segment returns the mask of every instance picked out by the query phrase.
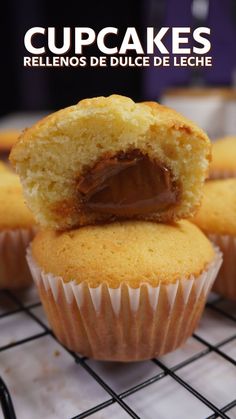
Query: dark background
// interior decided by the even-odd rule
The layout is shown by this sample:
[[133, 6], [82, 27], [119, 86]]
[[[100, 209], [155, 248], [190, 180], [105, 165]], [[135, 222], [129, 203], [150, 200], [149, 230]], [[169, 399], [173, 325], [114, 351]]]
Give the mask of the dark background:
[[[56, 109], [73, 104], [82, 98], [114, 93], [125, 94], [136, 100], [157, 99], [165, 88], [169, 86], [198, 84], [219, 85], [231, 85], [236, 67], [236, 0], [194, 0], [195, 4], [199, 2], [200, 17], [193, 15], [193, 0], [173, 0], [81, 1], [74, 2], [66, 1], [62, 3], [44, 0], [24, 1], [11, 0], [1, 4], [0, 24], [1, 48], [1, 91], [0, 116], [14, 111], [29, 110]], [[145, 70], [130, 68], [23, 68], [23, 55], [30, 55], [25, 51], [23, 41], [25, 32], [32, 26], [54, 26], [59, 29], [65, 26], [85, 26], [92, 27], [96, 32], [107, 26], [114, 26], [119, 28], [121, 40], [127, 26], [134, 26], [142, 38], [145, 26], [154, 26], [158, 28], [162, 26], [210, 26], [212, 30], [212, 52], [214, 67], [203, 71], [197, 74], [188, 69], [166, 68], [162, 69], [150, 68]], [[96, 45], [86, 49], [88, 55], [99, 55]], [[201, 13], [204, 3], [208, 4], [207, 14]]]

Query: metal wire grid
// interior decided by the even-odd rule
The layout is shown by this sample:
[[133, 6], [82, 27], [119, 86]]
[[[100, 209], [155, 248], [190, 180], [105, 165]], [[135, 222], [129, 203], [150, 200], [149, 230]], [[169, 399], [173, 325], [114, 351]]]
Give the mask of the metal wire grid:
[[[161, 372], [137, 385], [119, 394], [116, 393], [86, 362], [86, 358], [74, 353], [63, 347], [69, 353], [76, 363], [80, 364], [90, 375], [110, 396], [110, 399], [69, 419], [80, 419], [88, 417], [94, 413], [98, 412], [116, 402], [123, 409], [133, 418], [140, 418], [126, 403], [125, 398], [139, 390], [150, 385], [166, 376], [170, 376], [205, 405], [211, 409], [214, 413], [205, 419], [214, 419], [219, 418], [230, 419], [227, 413], [236, 405], [236, 398], [222, 408], [219, 408], [208, 400], [207, 398], [176, 374], [178, 370], [212, 352], [216, 353], [232, 364], [233, 369], [236, 367], [236, 361], [226, 354], [222, 349], [223, 345], [236, 339], [236, 334], [216, 345], [211, 344], [201, 337], [196, 334], [193, 335], [195, 339], [204, 345], [205, 349], [188, 359], [170, 368], [157, 359], [151, 361], [161, 368]], [[21, 312], [23, 312], [42, 327], [42, 332], [0, 347], [0, 353], [9, 349], [15, 346], [22, 345], [30, 341], [42, 338], [44, 336], [49, 335], [59, 343], [51, 331], [31, 310], [41, 305], [41, 303], [29, 304], [24, 304], [12, 293], [8, 291], [1, 291], [0, 295], [2, 294], [11, 300], [17, 307], [17, 308], [0, 315], [0, 319]], [[12, 399], [10, 393], [1, 377], [0, 378], [0, 401], [4, 418], [7, 419], [17, 419], [17, 412], [15, 412]], [[236, 327], [236, 318], [216, 305], [222, 300], [219, 299], [207, 304], [208, 308], [217, 312], [229, 319], [235, 322]]]

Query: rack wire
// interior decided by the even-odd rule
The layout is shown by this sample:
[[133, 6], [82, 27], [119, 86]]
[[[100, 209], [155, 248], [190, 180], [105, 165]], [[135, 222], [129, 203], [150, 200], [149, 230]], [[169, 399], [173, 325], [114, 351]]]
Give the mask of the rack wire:
[[[198, 352], [172, 366], [168, 366], [162, 359], [154, 359], [151, 361], [157, 368], [152, 376], [136, 383], [129, 388], [121, 392], [115, 391], [104, 378], [96, 370], [90, 363], [88, 359], [63, 347], [56, 339], [48, 325], [38, 316], [35, 310], [42, 306], [40, 302], [27, 303], [23, 302], [20, 297], [9, 291], [0, 291], [0, 298], [6, 299], [11, 303], [13, 308], [7, 309], [0, 314], [0, 321], [20, 313], [23, 313], [40, 327], [41, 331], [0, 346], [0, 364], [1, 362], [1, 354], [15, 347], [23, 346], [31, 341], [40, 341], [43, 337], [48, 336], [59, 344], [66, 351], [76, 364], [80, 365], [98, 385], [102, 387], [107, 396], [106, 400], [80, 412], [76, 415], [70, 417], [70, 419], [80, 419], [92, 416], [92, 418], [103, 417], [102, 414], [109, 406], [116, 404], [126, 415], [121, 417], [143, 418], [150, 417], [144, 413], [140, 414], [139, 410], [134, 408], [129, 401], [132, 396], [137, 392], [141, 392], [148, 387], [151, 386], [167, 377], [173, 380], [195, 398], [203, 405], [209, 409], [210, 415], [204, 417], [204, 419], [229, 418], [235, 417], [236, 398], [236, 386], [233, 392], [235, 395], [228, 403], [220, 407], [207, 398], [201, 391], [184, 378], [181, 372], [186, 367], [197, 362], [211, 354], [215, 354], [228, 363], [233, 370], [236, 379], [236, 358], [225, 351], [225, 345], [236, 342], [236, 313], [224, 308], [224, 300], [217, 298], [207, 304], [207, 310], [220, 316], [235, 325], [235, 332], [226, 337], [215, 344], [196, 332], [193, 336], [193, 339], [200, 344], [202, 349]], [[18, 412], [14, 409], [14, 397], [12, 391], [7, 386], [7, 376], [3, 374], [0, 378], [0, 402], [3, 418], [8, 419], [18, 419]], [[154, 402], [158, 405], [159, 401], [158, 394]], [[38, 417], [35, 411], [33, 417]], [[203, 415], [198, 418], [203, 419]]]

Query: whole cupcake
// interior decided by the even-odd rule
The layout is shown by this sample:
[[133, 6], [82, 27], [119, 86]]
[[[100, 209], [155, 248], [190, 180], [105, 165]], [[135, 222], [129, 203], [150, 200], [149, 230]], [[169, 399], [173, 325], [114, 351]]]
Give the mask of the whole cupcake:
[[195, 217], [191, 220], [202, 229], [215, 244], [220, 247], [223, 253], [223, 263], [218, 276], [214, 284], [213, 290], [223, 296], [236, 301], [236, 179], [226, 179], [224, 180], [213, 180], [206, 183], [204, 189], [204, 195], [201, 207]]
[[230, 137], [230, 136], [218, 140], [213, 144], [212, 149], [212, 161], [210, 165], [210, 179], [220, 179], [236, 177], [236, 137], [234, 136]]
[[124, 221], [98, 226], [89, 226], [66, 232], [60, 232], [45, 230], [38, 233], [33, 241], [28, 257], [30, 269], [38, 287], [41, 299], [54, 332], [57, 337], [65, 346], [86, 356], [102, 360], [131, 361], [147, 359], [159, 356], [174, 349], [185, 342], [195, 329], [203, 310], [208, 292], [217, 273], [221, 262], [221, 256], [213, 247], [211, 243], [199, 229], [188, 221], [181, 221], [173, 225], [161, 224], [145, 221]]
[[25, 258], [26, 248], [34, 236], [35, 226], [35, 222], [33, 216], [24, 203], [21, 184], [17, 176], [6, 170], [0, 174], [0, 289], [4, 288], [9, 289], [23, 288], [32, 283], [32, 278]]

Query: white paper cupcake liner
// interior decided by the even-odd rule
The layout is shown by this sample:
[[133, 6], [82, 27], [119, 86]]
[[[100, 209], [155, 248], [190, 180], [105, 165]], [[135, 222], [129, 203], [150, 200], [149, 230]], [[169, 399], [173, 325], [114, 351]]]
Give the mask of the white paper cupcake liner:
[[213, 291], [221, 295], [226, 298], [236, 301], [236, 237], [234, 236], [225, 235], [209, 234], [208, 236], [210, 240], [218, 246], [221, 250], [223, 254], [223, 263], [220, 270], [215, 282], [213, 286]]
[[6, 230], [0, 232], [0, 289], [11, 289], [24, 288], [32, 283], [32, 277], [30, 273], [26, 259], [26, 249], [33, 238], [35, 234], [36, 228], [26, 229]]
[[236, 170], [212, 170], [210, 171], [209, 180], [223, 179], [234, 178], [236, 177]]
[[199, 277], [182, 278], [170, 285], [162, 284], [154, 288], [147, 283], [141, 283], [139, 288], [134, 289], [123, 282], [119, 288], [112, 289], [105, 282], [96, 288], [91, 288], [86, 281], [78, 285], [75, 281], [65, 283], [61, 277], [56, 277], [49, 273], [42, 272], [33, 259], [30, 248], [27, 252], [27, 258], [31, 272], [37, 286], [50, 323], [57, 338], [67, 347], [86, 356], [104, 360], [129, 361], [148, 359], [159, 356], [174, 349], [183, 343], [193, 333], [202, 313], [208, 293], [212, 286], [222, 262], [221, 252], [217, 249], [215, 259]]

